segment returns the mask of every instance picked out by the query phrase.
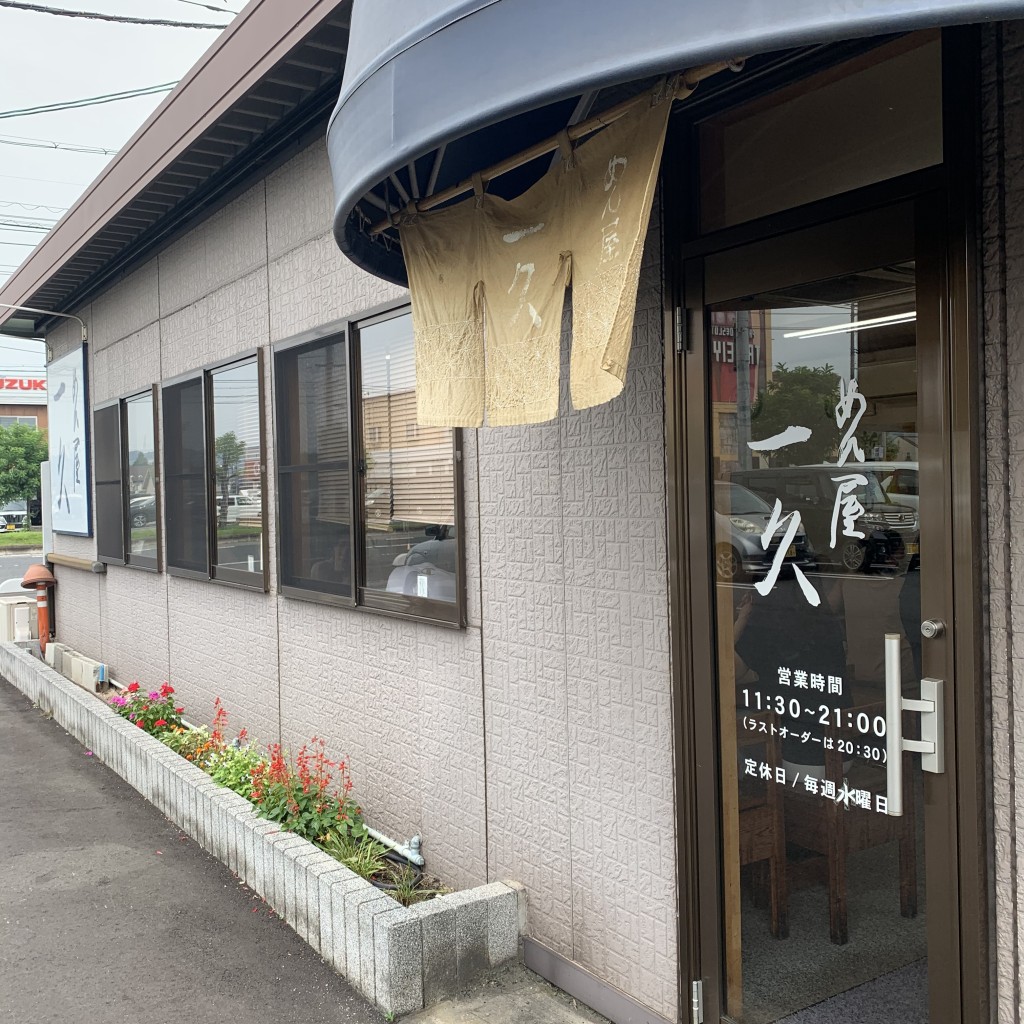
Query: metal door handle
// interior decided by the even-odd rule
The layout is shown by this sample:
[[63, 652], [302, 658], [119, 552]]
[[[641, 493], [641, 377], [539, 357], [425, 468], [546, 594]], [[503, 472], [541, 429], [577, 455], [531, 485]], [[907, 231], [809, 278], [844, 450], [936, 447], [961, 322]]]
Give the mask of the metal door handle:
[[[901, 638], [899, 634], [885, 634], [885, 643], [887, 813], [891, 816], [903, 816], [903, 778], [902, 755], [904, 751], [918, 752], [922, 753], [922, 769], [936, 774], [944, 772], [943, 681], [929, 678], [921, 679], [921, 699], [910, 699], [902, 697], [901, 660]], [[921, 713], [921, 740], [905, 739], [902, 734], [902, 714], [904, 710]]]

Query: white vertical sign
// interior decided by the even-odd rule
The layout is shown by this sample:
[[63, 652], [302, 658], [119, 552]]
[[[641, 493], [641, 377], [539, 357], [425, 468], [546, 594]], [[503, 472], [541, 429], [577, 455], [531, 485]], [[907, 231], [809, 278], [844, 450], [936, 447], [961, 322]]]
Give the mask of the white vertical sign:
[[78, 349], [50, 363], [48, 367], [48, 422], [52, 528], [55, 533], [91, 536], [86, 358], [86, 345], [82, 344]]

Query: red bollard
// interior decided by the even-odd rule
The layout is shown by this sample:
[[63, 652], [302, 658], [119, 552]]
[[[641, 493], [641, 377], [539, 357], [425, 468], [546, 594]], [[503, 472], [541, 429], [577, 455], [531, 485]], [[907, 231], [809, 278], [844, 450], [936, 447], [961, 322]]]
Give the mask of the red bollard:
[[35, 588], [37, 597], [37, 613], [40, 650], [44, 655], [49, 635], [49, 617], [48, 588], [56, 585], [56, 580], [50, 571], [43, 564], [36, 564], [29, 567], [22, 580], [22, 587], [28, 589]]

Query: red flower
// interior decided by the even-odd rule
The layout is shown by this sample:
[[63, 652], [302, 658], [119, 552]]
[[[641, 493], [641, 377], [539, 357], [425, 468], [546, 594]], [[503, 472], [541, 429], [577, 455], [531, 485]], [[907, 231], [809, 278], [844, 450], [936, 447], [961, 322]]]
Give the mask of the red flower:
[[134, 681], [126, 687], [127, 692], [132, 693], [137, 692], [140, 688], [140, 684], [136, 681]]
[[169, 684], [165, 683], [159, 689], [160, 694], [165, 697], [175, 692], [173, 688]]
[[176, 713], [181, 714], [185, 711], [184, 707], [176, 707], [175, 710]]
[[159, 727], [167, 725], [167, 721], [161, 718], [154, 722], [154, 727]]
[[142, 728], [144, 728], [144, 724], [143, 720], [139, 719], [136, 723], [137, 727]]

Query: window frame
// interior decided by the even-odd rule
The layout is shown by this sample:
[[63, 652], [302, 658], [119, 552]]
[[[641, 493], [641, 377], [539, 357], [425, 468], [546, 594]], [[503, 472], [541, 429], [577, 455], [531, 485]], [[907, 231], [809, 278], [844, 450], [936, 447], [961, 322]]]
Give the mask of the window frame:
[[[278, 591], [286, 597], [355, 609], [357, 590], [355, 510], [356, 506], [355, 467], [357, 460], [353, 437], [352, 370], [351, 345], [346, 322], [337, 330], [308, 332], [273, 346], [274, 435], [275, 439], [275, 533]], [[302, 587], [284, 581], [285, 556], [282, 524], [286, 521], [282, 504], [284, 492], [282, 475], [318, 472], [319, 464], [291, 463], [284, 460], [287, 432], [295, 429], [296, 419], [291, 417], [285, 422], [280, 405], [283, 400], [281, 362], [288, 357], [297, 358], [305, 351], [313, 351], [317, 347], [335, 343], [340, 339], [344, 341], [349, 390], [347, 397], [347, 417], [349, 437], [348, 496], [352, 514], [349, 522], [350, 542], [349, 565], [351, 594], [347, 596]]]
[[[96, 405], [93, 409], [93, 421], [94, 446], [97, 438], [95, 421], [97, 414], [112, 408], [117, 408], [118, 458], [120, 470], [121, 557], [101, 552], [99, 548], [99, 526], [100, 502], [96, 500], [94, 514], [97, 520], [94, 530], [97, 540], [97, 559], [105, 564], [118, 565], [155, 574], [163, 571], [162, 490], [162, 469], [160, 455], [160, 431], [162, 406], [159, 399], [160, 386], [153, 384], [148, 388]], [[155, 556], [134, 554], [131, 549], [131, 528], [129, 512], [130, 497], [128, 455], [127, 407], [129, 402], [148, 395], [152, 404], [154, 451], [154, 518], [156, 552]], [[92, 457], [96, 461], [95, 449]]]
[[[451, 428], [454, 495], [454, 526], [456, 533], [456, 600], [452, 602], [389, 593], [367, 588], [365, 546], [367, 529], [365, 448], [361, 409], [358, 401], [362, 387], [359, 330], [411, 313], [411, 304], [405, 302], [399, 305], [386, 304], [305, 332], [273, 345], [274, 438], [277, 443], [275, 473], [277, 568], [277, 587], [283, 597], [346, 608], [362, 613], [376, 614], [457, 629], [467, 626], [466, 567], [463, 463], [463, 433], [461, 428]], [[282, 576], [282, 534], [286, 524], [281, 506], [282, 396], [278, 374], [279, 358], [292, 351], [344, 337], [348, 362], [348, 408], [350, 465], [349, 470], [352, 517], [350, 526], [352, 574], [352, 597], [346, 598], [284, 583]]]
[[[107, 565], [125, 565], [126, 526], [124, 482], [124, 441], [123, 416], [121, 410], [121, 398], [94, 405], [93, 412], [92, 437], [94, 447], [93, 456], [93, 484], [96, 490], [93, 513], [95, 518], [94, 533], [96, 544], [97, 560]], [[96, 447], [104, 431], [98, 429], [96, 421], [100, 413], [104, 413], [112, 409], [116, 410], [117, 440], [117, 459], [120, 469], [119, 479], [120, 493], [118, 504], [121, 512], [120, 556], [101, 551], [100, 527], [101, 505], [99, 498], [99, 486], [112, 482], [100, 477]]]
[[[209, 505], [208, 459], [206, 453], [206, 409], [207, 405], [203, 375], [204, 371], [200, 369], [186, 373], [161, 383], [161, 393], [168, 389], [197, 381], [200, 385], [200, 396], [202, 407], [204, 467], [203, 476], [205, 491], [206, 518], [204, 535], [206, 562], [206, 570], [198, 570], [172, 564], [169, 555], [166, 560], [166, 574], [180, 577], [207, 581], [210, 580]], [[168, 433], [166, 434], [163, 456], [166, 474]], [[166, 416], [167, 402], [162, 401], [162, 414]]]
[[[161, 390], [199, 380], [202, 408], [205, 495], [205, 533], [206, 571], [167, 564], [166, 572], [170, 575], [265, 593], [269, 591], [269, 541], [267, 533], [267, 453], [265, 363], [263, 348], [254, 348], [203, 366], [162, 382]], [[260, 541], [262, 567], [261, 571], [236, 570], [217, 565], [217, 519], [216, 508], [217, 486], [215, 457], [214, 410], [212, 398], [213, 375], [222, 370], [253, 361], [257, 370], [258, 429], [260, 442], [260, 503], [261, 532]]]

